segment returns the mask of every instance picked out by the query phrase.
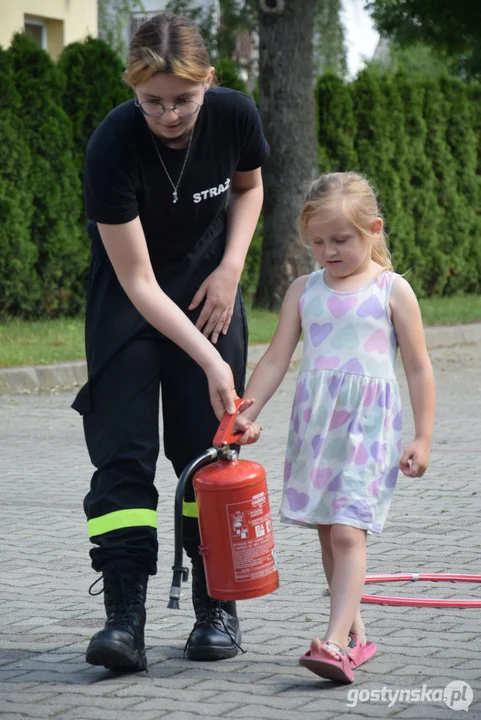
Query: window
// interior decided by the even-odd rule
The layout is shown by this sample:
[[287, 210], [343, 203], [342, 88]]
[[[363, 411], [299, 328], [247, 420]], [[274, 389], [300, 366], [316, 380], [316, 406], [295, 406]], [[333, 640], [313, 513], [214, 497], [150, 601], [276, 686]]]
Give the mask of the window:
[[36, 44], [43, 49], [47, 50], [47, 32], [45, 23], [39, 20], [29, 19], [31, 18], [25, 18], [24, 23], [24, 31], [29, 37], [33, 39]]

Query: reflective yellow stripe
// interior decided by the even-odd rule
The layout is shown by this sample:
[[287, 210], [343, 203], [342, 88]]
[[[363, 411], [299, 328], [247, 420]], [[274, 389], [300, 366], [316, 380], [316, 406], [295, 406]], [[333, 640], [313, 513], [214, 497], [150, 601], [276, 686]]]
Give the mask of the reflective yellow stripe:
[[189, 502], [183, 501], [182, 512], [183, 516], [187, 517], [198, 518], [198, 511], [196, 502]]
[[109, 513], [103, 516], [89, 520], [87, 524], [89, 537], [93, 537], [99, 535], [115, 530], [129, 527], [146, 526], [157, 528], [157, 518], [156, 511], [148, 509], [128, 509]]

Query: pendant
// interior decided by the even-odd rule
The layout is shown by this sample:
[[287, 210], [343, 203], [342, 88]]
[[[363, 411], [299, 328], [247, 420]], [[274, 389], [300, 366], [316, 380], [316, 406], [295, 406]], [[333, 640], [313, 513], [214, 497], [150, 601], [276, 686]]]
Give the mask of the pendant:
[[177, 192], [178, 191], [174, 190], [173, 195], [173, 202], [174, 204], [177, 203], [178, 197]]

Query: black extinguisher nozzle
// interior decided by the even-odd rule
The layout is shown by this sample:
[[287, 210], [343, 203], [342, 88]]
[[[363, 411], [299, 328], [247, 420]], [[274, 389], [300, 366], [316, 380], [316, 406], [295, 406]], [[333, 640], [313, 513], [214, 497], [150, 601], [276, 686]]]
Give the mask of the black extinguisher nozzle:
[[173, 584], [171, 587], [168, 605], [167, 608], [170, 609], [179, 609], [179, 603], [181, 592], [180, 583], [179, 585]]

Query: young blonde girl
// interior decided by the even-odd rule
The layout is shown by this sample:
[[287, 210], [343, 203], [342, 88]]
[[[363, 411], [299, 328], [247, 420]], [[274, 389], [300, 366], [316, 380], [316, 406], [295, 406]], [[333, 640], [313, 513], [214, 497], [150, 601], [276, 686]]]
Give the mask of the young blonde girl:
[[[304, 353], [292, 409], [285, 466], [285, 476], [281, 515], [282, 522], [316, 529], [320, 539], [323, 566], [331, 594], [329, 623], [323, 640], [313, 638], [310, 649], [299, 662], [321, 677], [350, 682], [354, 680], [353, 670], [376, 652], [375, 644], [367, 641], [359, 606], [366, 572], [366, 534], [381, 532], [389, 509], [399, 469], [410, 478], [422, 477], [428, 465], [434, 418], [435, 393], [433, 373], [426, 347], [420, 310], [414, 292], [406, 280], [393, 272], [376, 198], [368, 181], [356, 173], [335, 173], [322, 176], [311, 185], [298, 218], [301, 236], [308, 241], [322, 269], [294, 281], [285, 296], [275, 337], [254, 371], [246, 389], [246, 396], [257, 400], [237, 420], [237, 428], [243, 431], [242, 445], [257, 441], [261, 428], [253, 422], [283, 380], [302, 330], [304, 337]], [[399, 346], [407, 378], [415, 425], [415, 438], [403, 452], [401, 438], [401, 402], [394, 369]]]

